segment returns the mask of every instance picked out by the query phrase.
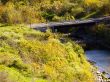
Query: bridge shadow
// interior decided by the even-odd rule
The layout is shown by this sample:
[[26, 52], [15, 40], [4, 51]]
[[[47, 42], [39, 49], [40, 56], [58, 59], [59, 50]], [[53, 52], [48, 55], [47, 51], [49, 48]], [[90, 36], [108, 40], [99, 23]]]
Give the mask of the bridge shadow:
[[97, 38], [97, 36], [93, 35], [92, 36], [90, 32], [93, 32], [90, 30], [93, 30], [96, 25], [99, 25], [97, 24], [87, 24], [85, 25], [78, 26], [74, 27], [76, 26], [72, 27], [60, 27], [57, 29], [56, 27], [57, 31], [57, 32], [64, 33], [64, 34], [68, 34], [69, 33], [70, 34], [69, 37], [71, 39], [77, 43], [78, 44], [82, 46], [85, 50], [100, 49], [104, 50], [105, 49], [110, 49], [110, 47], [109, 46], [104, 44], [103, 40]]

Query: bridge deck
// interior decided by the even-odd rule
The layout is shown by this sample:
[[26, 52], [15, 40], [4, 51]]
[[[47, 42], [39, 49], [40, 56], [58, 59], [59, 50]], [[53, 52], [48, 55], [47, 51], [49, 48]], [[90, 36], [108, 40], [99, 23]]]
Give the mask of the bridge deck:
[[35, 28], [34, 29], [42, 27], [42, 28], [45, 27], [43, 28], [47, 27], [51, 27], [49, 28], [54, 27], [68, 26], [80, 25], [85, 24], [99, 23], [100, 23], [100, 22], [109, 20], [110, 22], [110, 16], [106, 16], [106, 17], [97, 18], [93, 18], [86, 20], [75, 20], [71, 21], [57, 22], [43, 23], [37, 24], [33, 24], [32, 23], [31, 28]]

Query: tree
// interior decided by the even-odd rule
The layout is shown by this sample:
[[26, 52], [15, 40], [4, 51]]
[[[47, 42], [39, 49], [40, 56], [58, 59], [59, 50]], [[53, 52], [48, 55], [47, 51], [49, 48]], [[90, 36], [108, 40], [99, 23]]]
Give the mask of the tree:
[[84, 4], [85, 8], [94, 9], [96, 10], [97, 9], [102, 6], [102, 4], [101, 0], [84, 0]]

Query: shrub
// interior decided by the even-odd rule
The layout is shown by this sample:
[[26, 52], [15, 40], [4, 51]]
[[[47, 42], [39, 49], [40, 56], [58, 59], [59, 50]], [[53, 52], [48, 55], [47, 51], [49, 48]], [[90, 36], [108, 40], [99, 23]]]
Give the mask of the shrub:
[[24, 76], [21, 74], [16, 70], [12, 68], [9, 68], [3, 65], [0, 65], [0, 75], [1, 73], [0, 77], [1, 75], [0, 80], [1, 80], [5, 82], [29, 82], [31, 80], [29, 78]]

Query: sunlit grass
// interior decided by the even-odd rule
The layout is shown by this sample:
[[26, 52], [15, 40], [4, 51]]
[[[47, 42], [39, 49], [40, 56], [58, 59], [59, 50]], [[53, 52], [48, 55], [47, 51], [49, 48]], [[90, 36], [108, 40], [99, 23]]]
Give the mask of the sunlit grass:
[[38, 31], [33, 30], [23, 25], [14, 25], [12, 26], [4, 26], [0, 27], [0, 77], [3, 75], [1, 74], [6, 72], [6, 77], [0, 78], [0, 80], [4, 80], [3, 78], [9, 79], [9, 80], [5, 82], [31, 82], [31, 80], [37, 82], [75, 82], [73, 81], [82, 82], [94, 82], [92, 73], [91, 72], [91, 66], [87, 61], [85, 57], [83, 49], [78, 45], [73, 42], [68, 42], [68, 41], [65, 43], [64, 44], [59, 41], [57, 36], [49, 31], [45, 32], [47, 33], [42, 33]]

